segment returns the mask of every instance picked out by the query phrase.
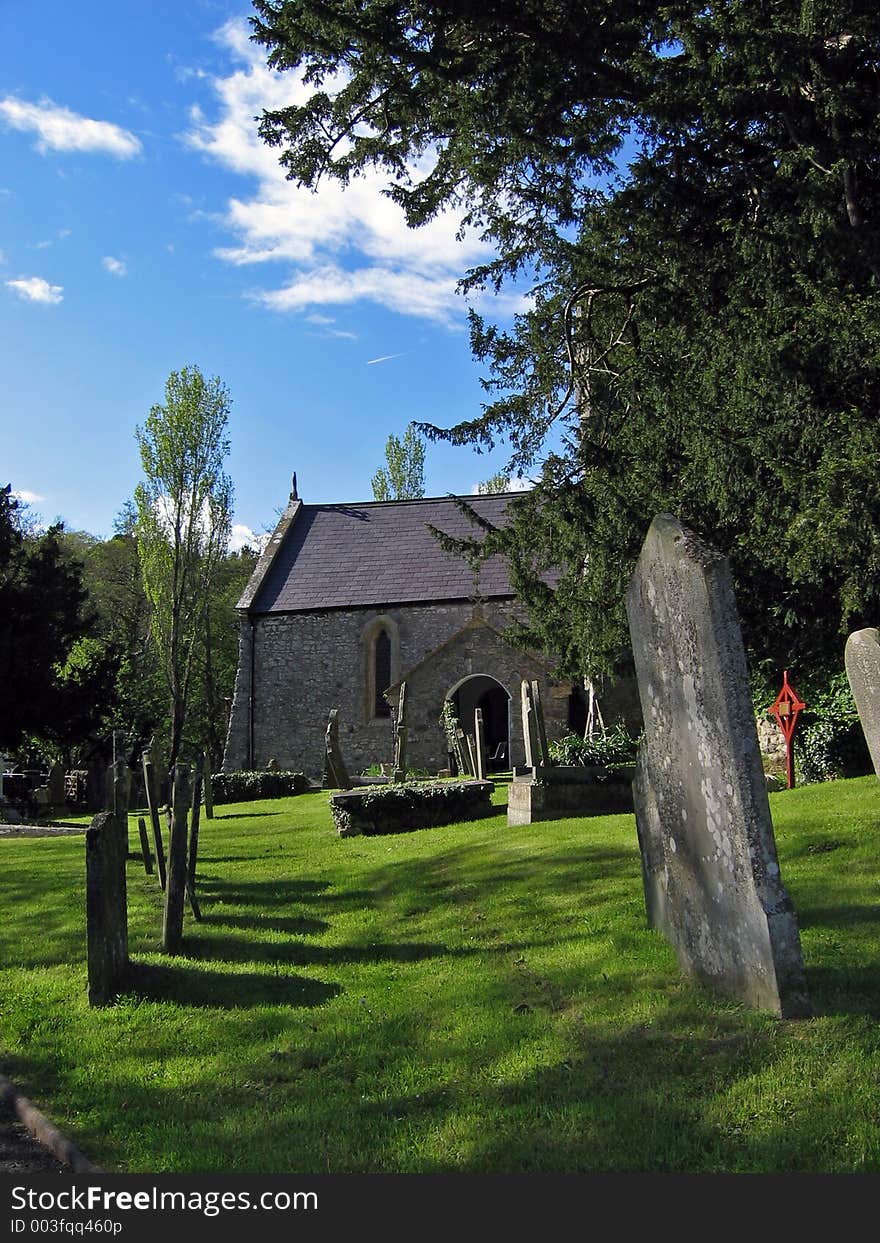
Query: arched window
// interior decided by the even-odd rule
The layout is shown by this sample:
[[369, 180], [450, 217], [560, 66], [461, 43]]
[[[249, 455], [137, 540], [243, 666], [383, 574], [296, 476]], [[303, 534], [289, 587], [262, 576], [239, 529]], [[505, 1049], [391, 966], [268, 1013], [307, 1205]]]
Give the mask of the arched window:
[[374, 695], [373, 716], [386, 718], [391, 716], [391, 709], [384, 697], [384, 692], [392, 683], [392, 663], [391, 640], [387, 631], [383, 628], [377, 632], [374, 641], [373, 659], [374, 677]]

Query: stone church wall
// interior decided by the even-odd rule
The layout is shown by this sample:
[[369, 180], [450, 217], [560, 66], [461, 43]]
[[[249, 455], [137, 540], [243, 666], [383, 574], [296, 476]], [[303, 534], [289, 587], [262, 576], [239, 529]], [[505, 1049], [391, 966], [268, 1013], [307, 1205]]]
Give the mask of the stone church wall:
[[370, 651], [377, 629], [383, 624], [391, 634], [392, 681], [408, 676], [409, 766], [437, 770], [447, 763], [445, 739], [438, 722], [443, 700], [469, 674], [486, 674], [498, 680], [511, 695], [511, 759], [516, 764], [524, 762], [518, 687], [522, 677], [540, 679], [550, 736], [566, 733], [570, 683], [554, 683], [543, 663], [507, 645], [498, 634], [513, 616], [511, 602], [487, 602], [476, 611], [470, 602], [403, 606], [382, 611], [374, 608], [256, 616], [242, 622], [240, 659], [223, 769], [262, 768], [273, 758], [283, 768], [303, 771], [319, 779], [323, 770], [324, 736], [329, 710], [339, 708], [341, 754], [353, 774], [373, 764], [392, 760], [392, 718], [373, 716], [374, 693], [370, 678]]

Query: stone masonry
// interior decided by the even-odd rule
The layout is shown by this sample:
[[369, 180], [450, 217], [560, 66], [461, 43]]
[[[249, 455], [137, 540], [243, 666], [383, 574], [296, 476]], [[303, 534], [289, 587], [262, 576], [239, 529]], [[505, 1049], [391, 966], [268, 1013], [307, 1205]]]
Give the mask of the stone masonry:
[[[394, 706], [400, 678], [406, 674], [408, 693], [408, 764], [436, 771], [447, 764], [446, 740], [438, 720], [445, 697], [466, 677], [480, 673], [494, 678], [513, 696], [524, 677], [541, 680], [549, 729], [554, 737], [567, 731], [569, 682], [556, 683], [539, 660], [513, 648], [498, 634], [513, 615], [511, 602], [491, 602], [477, 609], [468, 601], [401, 606], [384, 611], [374, 608], [253, 616], [242, 623], [239, 667], [223, 769], [262, 768], [274, 757], [282, 768], [300, 770], [320, 778], [324, 759], [324, 735], [329, 709], [339, 708], [340, 745], [348, 767], [354, 774], [373, 763], [390, 762], [393, 751], [393, 719], [373, 716], [373, 696], [369, 681], [369, 639], [379, 618], [390, 621], [396, 641], [392, 646], [392, 682], [387, 699]], [[510, 711], [511, 755], [520, 763], [523, 746], [518, 713]]]

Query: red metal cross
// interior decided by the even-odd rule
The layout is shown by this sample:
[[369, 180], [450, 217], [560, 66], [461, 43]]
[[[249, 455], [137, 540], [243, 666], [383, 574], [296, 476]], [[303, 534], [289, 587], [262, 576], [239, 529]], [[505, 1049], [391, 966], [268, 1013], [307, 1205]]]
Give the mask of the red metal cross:
[[788, 680], [788, 670], [785, 669], [782, 688], [768, 711], [775, 719], [786, 741], [787, 783], [789, 789], [794, 787], [794, 776], [792, 742], [799, 714], [806, 706]]

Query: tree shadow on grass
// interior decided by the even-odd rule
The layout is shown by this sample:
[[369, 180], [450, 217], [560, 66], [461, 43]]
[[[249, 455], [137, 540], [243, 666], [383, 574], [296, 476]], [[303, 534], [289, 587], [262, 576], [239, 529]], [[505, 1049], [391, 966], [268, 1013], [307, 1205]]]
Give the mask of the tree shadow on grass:
[[326, 946], [318, 946], [294, 940], [275, 942], [209, 934], [186, 940], [182, 952], [187, 958], [200, 961], [248, 962], [300, 966], [324, 967], [355, 963], [367, 964], [416, 962], [452, 954], [461, 956], [462, 950], [451, 951], [443, 944], [413, 943]]
[[[251, 882], [229, 881], [212, 874], [205, 874], [200, 867], [197, 873], [197, 894], [210, 902], [241, 906], [257, 906], [261, 907], [290, 906], [316, 899], [330, 888], [329, 882], [308, 880]], [[211, 860], [211, 862], [222, 862], [222, 860]]]
[[131, 962], [120, 991], [120, 996], [133, 995], [139, 999], [157, 1002], [172, 1002], [182, 1006], [214, 1008], [232, 1010], [268, 1006], [283, 1006], [295, 1008], [310, 1008], [320, 1006], [341, 993], [340, 986], [285, 973], [269, 975], [256, 972], [229, 972], [191, 967], [177, 963], [162, 966]]
[[275, 933], [297, 937], [319, 935], [327, 931], [330, 925], [325, 921], [307, 917], [268, 917], [228, 914], [223, 911], [213, 914], [203, 914], [202, 924], [218, 928], [245, 929], [257, 932]]
[[276, 817], [284, 813], [280, 811], [251, 811], [247, 813], [239, 813], [219, 811], [215, 810], [213, 819], [249, 819], [259, 817]]
[[838, 966], [821, 966], [807, 967], [806, 971], [808, 987], [815, 1016], [847, 1015], [880, 1018], [880, 966], [861, 967], [851, 966], [842, 963]]

